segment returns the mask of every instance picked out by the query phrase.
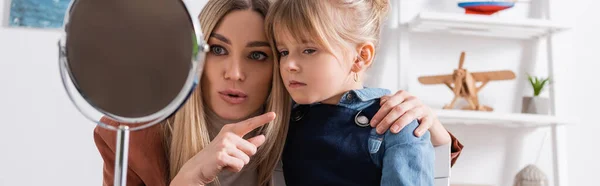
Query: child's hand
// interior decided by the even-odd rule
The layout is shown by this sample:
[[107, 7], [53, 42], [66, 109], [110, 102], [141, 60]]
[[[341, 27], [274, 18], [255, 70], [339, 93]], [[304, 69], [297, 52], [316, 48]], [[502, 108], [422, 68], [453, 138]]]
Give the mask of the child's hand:
[[216, 137], [203, 149], [193, 157], [187, 161], [173, 180], [171, 185], [205, 185], [213, 181], [222, 170], [228, 170], [234, 172], [240, 172], [244, 166], [249, 163], [251, 157], [257, 152], [257, 148], [265, 142], [265, 135], [260, 135], [247, 140], [243, 139], [243, 136], [255, 129], [271, 121], [275, 118], [275, 114], [270, 112], [235, 124], [228, 124], [224, 126]]
[[432, 142], [434, 146], [450, 143], [451, 138], [444, 127], [441, 124], [436, 114], [426, 105], [406, 91], [400, 90], [396, 94], [389, 96], [389, 95], [381, 97], [380, 108], [371, 121], [371, 126], [376, 128], [376, 129], [379, 134], [383, 134], [388, 129], [393, 133], [397, 133], [412, 121], [416, 119], [418, 120], [420, 125], [414, 132], [415, 136], [419, 137], [423, 135], [425, 131], [430, 130]]

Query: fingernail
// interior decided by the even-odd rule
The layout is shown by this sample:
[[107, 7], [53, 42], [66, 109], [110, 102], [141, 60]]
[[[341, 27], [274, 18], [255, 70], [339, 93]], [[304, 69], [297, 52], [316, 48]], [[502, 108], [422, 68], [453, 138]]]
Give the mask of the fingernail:
[[417, 132], [417, 136], [419, 136], [419, 137], [423, 135], [423, 130], [418, 130]]
[[380, 128], [377, 128], [376, 131], [378, 134], [382, 134], [382, 132]]
[[371, 126], [377, 126], [375, 124], [379, 123], [378, 122], [378, 121], [374, 119], [370, 121]]
[[401, 128], [397, 125], [393, 125], [391, 129], [393, 131], [391, 132], [398, 133], [399, 132], [399, 128]]

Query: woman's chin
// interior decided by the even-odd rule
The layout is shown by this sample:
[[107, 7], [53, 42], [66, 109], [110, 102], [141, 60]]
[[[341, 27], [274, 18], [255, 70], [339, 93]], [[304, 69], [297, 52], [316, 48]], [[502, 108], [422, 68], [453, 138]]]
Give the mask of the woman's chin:
[[[233, 121], [243, 120], [248, 118], [252, 116], [251, 115], [256, 113], [260, 107], [260, 106], [251, 108], [251, 106], [242, 104], [240, 105], [232, 105], [215, 103], [219, 105], [213, 105], [212, 110], [216, 115], [222, 119], [229, 120], [235, 120]], [[263, 113], [258, 113], [261, 114]]]
[[224, 108], [226, 109], [218, 109], [221, 111], [213, 111], [221, 118], [227, 120], [241, 120], [249, 117], [249, 115], [253, 112], [251, 112], [247, 110], [232, 109], [228, 109]]

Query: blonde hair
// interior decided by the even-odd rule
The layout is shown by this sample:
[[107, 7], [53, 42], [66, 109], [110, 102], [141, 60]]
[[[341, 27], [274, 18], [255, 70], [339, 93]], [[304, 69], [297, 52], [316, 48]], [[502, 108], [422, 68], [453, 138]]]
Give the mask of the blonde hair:
[[[168, 128], [165, 130], [165, 143], [167, 154], [169, 161], [169, 180], [173, 179], [185, 163], [209, 144], [210, 140], [209, 136], [204, 104], [201, 91], [201, 85], [197, 87], [182, 108], [170, 118], [166, 122]], [[279, 67], [276, 62], [273, 66], [273, 73], [272, 84], [269, 95], [265, 104], [265, 111], [274, 111], [277, 115], [275, 120], [258, 129], [265, 135], [266, 139], [265, 143], [259, 147], [257, 152], [252, 158], [252, 162], [245, 167], [256, 167], [258, 172], [258, 176], [259, 185], [266, 185], [270, 184], [272, 173], [280, 158], [287, 134], [289, 118], [291, 106], [291, 99], [289, 95], [286, 91], [279, 75]], [[205, 39], [207, 41], [214, 29], [225, 15], [232, 11], [239, 10], [252, 10], [257, 12], [264, 16], [268, 10], [270, 4], [268, 0], [211, 0], [206, 4], [199, 17], [201, 26]]]
[[356, 45], [366, 42], [371, 42], [377, 47], [379, 40], [382, 25], [388, 12], [389, 6], [388, 0], [282, 0], [278, 0], [272, 6], [266, 18], [266, 28], [267, 36], [272, 43], [277, 43], [276, 38], [281, 38], [281, 33], [287, 33], [297, 41], [311, 41], [333, 52], [333, 46], [339, 46], [345, 49], [344, 52], [355, 52]]

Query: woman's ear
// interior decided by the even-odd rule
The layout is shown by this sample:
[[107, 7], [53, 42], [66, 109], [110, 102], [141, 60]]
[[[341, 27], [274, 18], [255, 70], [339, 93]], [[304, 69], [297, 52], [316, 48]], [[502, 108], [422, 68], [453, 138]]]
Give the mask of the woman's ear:
[[351, 70], [356, 73], [360, 72], [360, 71], [364, 70], [372, 64], [374, 57], [375, 52], [375, 48], [374, 44], [370, 42], [365, 42], [367, 43], [363, 43], [359, 44], [356, 50], [358, 52]]

